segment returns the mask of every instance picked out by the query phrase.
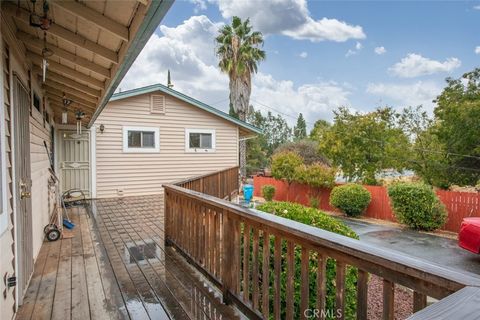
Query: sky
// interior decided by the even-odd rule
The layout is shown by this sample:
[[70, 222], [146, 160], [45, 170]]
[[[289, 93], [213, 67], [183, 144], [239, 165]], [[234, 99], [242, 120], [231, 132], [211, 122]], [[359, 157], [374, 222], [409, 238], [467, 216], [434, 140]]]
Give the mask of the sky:
[[220, 27], [231, 21], [232, 16], [249, 18], [254, 29], [264, 34], [264, 48], [267, 58], [259, 64], [258, 73], [254, 75], [251, 102], [255, 109], [281, 114], [292, 125], [300, 113], [304, 114], [309, 128], [318, 119], [333, 120], [333, 111], [342, 105], [359, 112], [367, 112], [381, 106], [388, 106], [398, 109], [408, 106], [422, 105], [431, 113], [435, 106], [433, 101], [443, 88], [447, 77], [457, 77], [480, 66], [480, 1], [316, 1], [292, 0], [177, 0], [173, 5], [119, 86], [119, 90], [126, 90], [156, 83], [166, 84], [169, 69], [175, 89], [224, 111], [228, 111], [228, 77], [219, 71], [214, 39]]

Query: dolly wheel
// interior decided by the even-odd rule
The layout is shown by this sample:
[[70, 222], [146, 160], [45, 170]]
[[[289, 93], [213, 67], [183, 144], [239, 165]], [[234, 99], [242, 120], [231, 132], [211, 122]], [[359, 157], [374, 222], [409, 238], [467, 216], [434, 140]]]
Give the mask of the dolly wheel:
[[60, 237], [60, 231], [57, 229], [52, 229], [47, 232], [46, 236], [49, 241], [57, 241]]

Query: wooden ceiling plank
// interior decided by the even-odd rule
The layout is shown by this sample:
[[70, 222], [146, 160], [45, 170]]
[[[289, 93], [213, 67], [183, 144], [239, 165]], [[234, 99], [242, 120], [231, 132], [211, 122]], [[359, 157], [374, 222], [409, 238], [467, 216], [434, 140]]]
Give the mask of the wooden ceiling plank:
[[[48, 48], [52, 50], [54, 56], [65, 59], [82, 67], [98, 74], [106, 78], [111, 78], [110, 70], [94, 63], [84, 58], [78, 56], [74, 54], [51, 44], [47, 44]], [[33, 47], [41, 49], [45, 48], [44, 47], [44, 42], [35, 36], [21, 31], [17, 31], [16, 37], [22, 41], [28, 47]]]
[[127, 27], [105, 16], [99, 12], [88, 7], [78, 2], [61, 0], [52, 2], [57, 6], [61, 8], [86, 21], [86, 22], [95, 24], [98, 27], [125, 41], [129, 42], [129, 31]]
[[53, 87], [47, 86], [49, 85], [44, 84], [44, 88], [46, 89], [47, 94], [52, 94], [60, 98], [63, 98], [64, 93], [66, 97], [71, 100], [87, 106], [89, 106], [93, 108], [96, 108], [97, 104], [84, 99], [81, 97], [74, 95], [70, 93], [59, 90]]
[[[90, 51], [118, 65], [118, 54], [114, 51], [102, 46], [79, 35], [59, 25], [54, 23], [50, 27], [46, 32], [50, 34], [58, 37], [63, 39], [76, 46]], [[4, 11], [16, 19], [21, 21], [29, 25], [29, 12], [24, 9], [18, 9], [14, 4], [7, 2], [2, 2], [2, 11]]]
[[[62, 73], [69, 76], [74, 78], [92, 85], [103, 90], [104, 86], [104, 82], [91, 77], [80, 72], [70, 68], [66, 66], [50, 60], [48, 62], [48, 69], [52, 70], [58, 73]], [[27, 51], [27, 58], [31, 60], [35, 64], [38, 66], [42, 66], [43, 57], [30, 51]]]
[[[72, 100], [72, 104], [67, 108], [74, 108], [72, 109], [80, 108], [83, 110], [89, 110], [87, 111], [92, 112], [96, 109], [94, 107], [88, 106], [75, 100]], [[63, 97], [55, 95], [54, 93], [50, 93], [47, 89], [46, 93], [46, 97], [47, 96], [49, 100], [55, 102], [60, 105], [63, 105]]]
[[[50, 70], [47, 70], [47, 80], [52, 81], [58, 85], [64, 85], [69, 87], [83, 92], [97, 98], [101, 97], [101, 90], [94, 89], [87, 86], [83, 84], [69, 78], [54, 72]], [[33, 71], [41, 76], [42, 72], [41, 67], [34, 66]]]
[[[50, 106], [51, 106], [54, 113], [54, 117], [57, 121], [56, 123], [60, 124], [61, 123], [63, 108], [62, 106], [54, 103], [50, 102]], [[74, 124], [76, 123], [76, 119], [73, 111], [69, 110], [67, 114], [68, 124]], [[87, 121], [91, 118], [89, 113], [86, 113], [85, 118], [81, 121], [85, 124], [84, 125], [88, 123]]]
[[61, 84], [57, 82], [55, 82], [51, 80], [47, 77], [46, 81], [44, 84], [49, 87], [74, 96], [83, 98], [87, 101], [94, 103], [98, 103], [98, 99], [87, 94], [81, 91]]

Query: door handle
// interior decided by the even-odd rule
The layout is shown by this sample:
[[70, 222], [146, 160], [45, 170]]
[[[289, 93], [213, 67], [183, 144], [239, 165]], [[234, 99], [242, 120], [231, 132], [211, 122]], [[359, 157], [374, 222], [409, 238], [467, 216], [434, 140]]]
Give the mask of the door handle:
[[21, 199], [30, 198], [31, 198], [31, 192], [23, 191], [21, 193]]
[[20, 182], [20, 198], [23, 199], [27, 198], [31, 198], [31, 192], [27, 191], [27, 187], [26, 183], [22, 182]]

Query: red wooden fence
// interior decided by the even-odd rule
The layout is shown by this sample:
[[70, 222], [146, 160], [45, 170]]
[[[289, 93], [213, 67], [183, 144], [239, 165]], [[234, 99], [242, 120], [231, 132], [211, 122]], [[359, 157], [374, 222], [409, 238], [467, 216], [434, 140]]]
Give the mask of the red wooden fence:
[[[290, 201], [300, 203], [304, 205], [310, 205], [310, 197], [316, 197], [320, 200], [319, 209], [327, 211], [338, 211], [329, 205], [329, 200], [331, 189], [325, 188], [312, 188], [306, 185], [294, 183], [289, 188], [286, 182], [266, 177], [254, 177], [254, 196], [261, 196], [261, 187], [266, 184], [274, 185], [276, 189], [274, 200], [283, 201]], [[473, 216], [480, 217], [480, 193], [472, 193], [438, 190], [437, 194], [448, 210], [448, 218], [447, 222], [442, 229], [454, 232], [458, 232], [463, 218]], [[396, 221], [390, 205], [386, 188], [382, 186], [365, 186], [367, 190], [371, 193], [372, 199], [370, 204], [363, 216], [372, 218], [390, 221]]]

